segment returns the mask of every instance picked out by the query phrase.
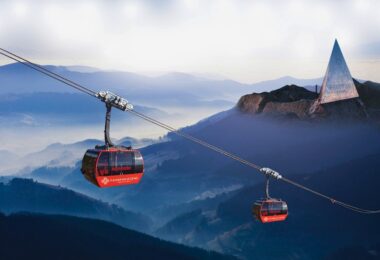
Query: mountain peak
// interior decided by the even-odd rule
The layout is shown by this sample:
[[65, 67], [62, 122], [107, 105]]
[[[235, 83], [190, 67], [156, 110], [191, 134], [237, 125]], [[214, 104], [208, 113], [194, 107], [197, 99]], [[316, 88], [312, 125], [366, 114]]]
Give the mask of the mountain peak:
[[376, 111], [380, 108], [379, 98], [380, 92], [379, 84], [370, 82], [360, 83], [351, 79], [354, 85], [355, 90], [360, 94], [360, 99], [354, 98], [340, 102], [331, 102], [319, 105], [317, 93], [295, 85], [287, 85], [276, 90], [270, 92], [254, 93], [242, 96], [238, 102], [237, 107], [240, 111], [245, 113], [279, 115], [286, 115], [302, 119], [319, 119], [323, 118], [346, 119], [360, 119], [369, 118], [373, 121], [379, 121], [380, 117]]
[[[280, 112], [288, 114], [291, 113], [295, 113], [299, 117], [306, 117], [307, 115], [308, 108], [311, 104], [318, 96], [316, 93], [309, 91], [305, 88], [294, 85], [287, 85], [279, 89], [269, 92], [259, 93], [255, 93], [247, 95], [241, 97], [237, 105], [238, 109], [243, 112], [247, 112], [256, 114], [265, 113], [269, 113], [271, 114]], [[276, 108], [279, 104], [281, 107]]]

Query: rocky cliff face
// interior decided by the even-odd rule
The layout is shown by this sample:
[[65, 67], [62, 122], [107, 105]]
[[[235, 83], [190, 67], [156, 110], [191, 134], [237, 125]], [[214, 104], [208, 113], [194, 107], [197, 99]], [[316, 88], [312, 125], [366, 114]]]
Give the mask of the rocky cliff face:
[[281, 105], [281, 108], [288, 109], [293, 112], [295, 107], [304, 107], [303, 103], [310, 103], [306, 101], [311, 101], [317, 98], [319, 94], [308, 91], [304, 88], [293, 85], [288, 85], [278, 89], [270, 92], [256, 93], [245, 95], [241, 97], [237, 105], [242, 112], [246, 112], [255, 114], [264, 113], [270, 113], [275, 112], [277, 106]]
[[302, 119], [306, 119], [310, 120], [330, 118], [343, 119], [364, 119], [368, 118], [380, 120], [380, 84], [371, 82], [360, 83], [354, 80], [357, 89], [360, 96], [360, 99], [350, 99], [321, 105], [317, 101], [318, 93], [312, 92], [302, 87], [294, 85], [288, 85], [274, 91], [244, 95], [238, 102], [237, 107], [241, 112], [255, 114], [264, 114], [274, 116], [284, 116]]

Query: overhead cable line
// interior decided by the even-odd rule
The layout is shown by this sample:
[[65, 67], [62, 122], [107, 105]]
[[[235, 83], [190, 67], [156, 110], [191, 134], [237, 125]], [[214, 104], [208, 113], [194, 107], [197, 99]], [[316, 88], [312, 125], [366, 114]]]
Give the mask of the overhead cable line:
[[263, 174], [278, 180], [281, 180], [289, 184], [320, 197], [328, 200], [335, 205], [338, 205], [354, 212], [365, 214], [379, 214], [380, 210], [373, 210], [363, 209], [338, 200], [332, 197], [316, 191], [296, 182], [284, 177], [277, 172], [269, 168], [259, 166], [236, 155], [193, 136], [170, 126], [144, 114], [135, 110], [131, 104], [130, 104], [124, 99], [110, 92], [96, 92], [49, 70], [42, 66], [32, 62], [13, 53], [4, 49], [0, 48], [0, 54], [48, 76], [91, 96], [99, 99], [104, 102], [110, 94], [117, 102], [111, 103], [114, 107], [126, 111], [144, 120], [160, 127], [166, 130], [209, 149], [259, 171]]

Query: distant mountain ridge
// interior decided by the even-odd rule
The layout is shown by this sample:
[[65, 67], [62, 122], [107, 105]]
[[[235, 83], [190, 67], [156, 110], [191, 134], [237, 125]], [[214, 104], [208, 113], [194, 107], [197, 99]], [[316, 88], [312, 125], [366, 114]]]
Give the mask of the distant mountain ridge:
[[[132, 103], [138, 111], [177, 127], [194, 123], [201, 119], [221, 111], [231, 109], [241, 95], [253, 91], [270, 91], [285, 83], [296, 82], [300, 84], [310, 84], [307, 80], [300, 82], [293, 78], [289, 77], [251, 84], [244, 84], [231, 80], [214, 80], [182, 73], [171, 73], [156, 77], [148, 77], [128, 72], [116, 71], [104, 71], [91, 68], [78, 68], [70, 66], [55, 66], [47, 65], [45, 67], [95, 91], [108, 89], [124, 97]], [[17, 154], [17, 147], [22, 147], [26, 154], [42, 148], [41, 143], [33, 137], [41, 132], [37, 129], [43, 129], [50, 136], [54, 136], [63, 128], [70, 126], [71, 134], [81, 131], [84, 137], [82, 129], [89, 128], [94, 130], [88, 137], [94, 137], [95, 130], [103, 128], [105, 107], [95, 99], [90, 98], [65, 85], [20, 64], [9, 64], [0, 67], [0, 84], [2, 91], [0, 95], [0, 122], [3, 126], [4, 136], [9, 137], [14, 136], [15, 132], [20, 133], [13, 140], [14, 145], [7, 144], [4, 148]], [[162, 130], [148, 125], [143, 121], [115, 110], [112, 116], [112, 128], [119, 127], [132, 128], [130, 136], [142, 133], [140, 137], [156, 137], [166, 133]], [[34, 148], [22, 145], [35, 140]], [[51, 142], [61, 142], [57, 136]], [[138, 129], [150, 128], [146, 132]], [[316, 84], [321, 80], [316, 80]]]
[[[147, 97], [141, 91], [155, 96], [157, 100], [149, 99], [150, 103], [154, 105], [162, 99], [166, 102], [175, 102], [165, 97], [171, 90], [176, 97], [188, 96], [187, 97], [191, 103], [195, 98], [199, 100], [219, 99], [233, 101], [249, 89], [253, 89], [257, 91], [269, 91], [274, 89], [279, 86], [293, 83], [303, 86], [313, 86], [321, 83], [321, 79], [299, 79], [287, 76], [272, 80], [264, 81], [251, 84], [245, 84], [230, 80], [213, 80], [201, 77], [183, 73], [170, 73], [155, 77], [148, 77], [128, 72], [118, 71], [106, 71], [80, 66], [58, 66], [46, 65], [44, 67], [72, 80], [92, 88], [96, 91], [107, 89], [118, 92], [119, 94], [124, 95], [130, 100], [136, 102], [147, 101]], [[76, 93], [76, 90], [70, 88], [22, 65], [17, 63], [0, 66], [0, 84], [2, 87], [2, 93], [22, 93], [43, 92]]]

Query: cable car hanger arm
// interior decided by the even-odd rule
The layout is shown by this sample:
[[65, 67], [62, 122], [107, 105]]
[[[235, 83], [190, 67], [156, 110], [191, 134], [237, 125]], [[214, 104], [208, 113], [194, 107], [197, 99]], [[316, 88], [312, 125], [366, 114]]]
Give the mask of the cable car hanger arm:
[[248, 166], [257, 170], [263, 174], [278, 180], [281, 180], [289, 184], [309, 192], [317, 196], [327, 199], [332, 203], [358, 213], [369, 214], [380, 214], [380, 209], [376, 210], [372, 210], [364, 209], [342, 202], [324, 194], [318, 192], [282, 176], [276, 171], [267, 167], [261, 167], [238, 156], [183, 132], [135, 110], [132, 104], [131, 104], [125, 99], [109, 91], [104, 91], [96, 92], [90, 89], [68, 79], [41, 66], [4, 49], [0, 48], [0, 54], [26, 66], [33, 69], [76, 89], [84, 93], [99, 99], [106, 104], [108, 112], [108, 107], [112, 108], [113, 107], [120, 109], [120, 110], [129, 112], [149, 122], [176, 134], [182, 137], [223, 155]]

